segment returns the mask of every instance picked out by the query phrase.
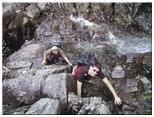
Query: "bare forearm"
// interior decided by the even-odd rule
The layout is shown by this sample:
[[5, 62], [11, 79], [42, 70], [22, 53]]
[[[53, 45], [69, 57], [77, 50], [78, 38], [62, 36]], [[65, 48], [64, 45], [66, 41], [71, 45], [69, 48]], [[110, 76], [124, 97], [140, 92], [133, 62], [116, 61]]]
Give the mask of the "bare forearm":
[[121, 105], [119, 104], [121, 104], [121, 100], [118, 96], [111, 84], [107, 78], [105, 77], [103, 80], [103, 81], [108, 87], [112, 93], [115, 99], [115, 104]]
[[65, 60], [68, 64], [72, 64], [70, 62], [62, 50], [60, 50], [60, 53], [61, 55]]
[[64, 58], [69, 65], [70, 63], [70, 62], [67, 57]]
[[77, 89], [77, 94], [80, 99], [81, 97], [81, 89]]
[[79, 98], [81, 98], [82, 90], [81, 91], [82, 87], [82, 83], [78, 81], [77, 82], [77, 94]]
[[44, 57], [43, 60], [46, 61], [47, 57], [47, 55], [48, 54], [44, 53]]
[[48, 55], [51, 53], [51, 49], [48, 50], [44, 52], [44, 56], [43, 60], [46, 61]]
[[114, 98], [118, 97], [116, 92], [115, 91], [113, 87], [107, 78], [104, 78], [103, 81], [107, 86], [112, 93], [114, 97]]

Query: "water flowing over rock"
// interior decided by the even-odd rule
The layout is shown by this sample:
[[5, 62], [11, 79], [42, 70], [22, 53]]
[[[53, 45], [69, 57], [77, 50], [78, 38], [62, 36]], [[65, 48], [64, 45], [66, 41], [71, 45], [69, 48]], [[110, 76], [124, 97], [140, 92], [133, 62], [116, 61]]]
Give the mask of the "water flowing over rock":
[[116, 66], [113, 70], [112, 74], [112, 78], [124, 78], [125, 76], [125, 72], [121, 66], [119, 65], [120, 66]]
[[[69, 16], [72, 20], [73, 18], [71, 14], [73, 14], [73, 16], [78, 16], [81, 18], [76, 18], [81, 20], [85, 22], [84, 25], [87, 26], [93, 26], [94, 29], [97, 34], [97, 30], [94, 28], [98, 29], [96, 23], [100, 24], [103, 23], [102, 27], [106, 27], [101, 29], [105, 30], [108, 27], [104, 25], [105, 23], [103, 22], [113, 22], [118, 25], [123, 27], [134, 34], [139, 35], [144, 35], [141, 31], [152, 34], [151, 33], [152, 22], [152, 9], [151, 11], [152, 5], [149, 3], [96, 3], [44, 3], [35, 3], [31, 4], [25, 3], [13, 3], [11, 4], [7, 3], [3, 3], [3, 19], [4, 28], [5, 32], [10, 32], [6, 34], [5, 33], [4, 37], [8, 46], [12, 46], [11, 45], [9, 41], [14, 42], [18, 42], [18, 45], [16, 45], [16, 49], [20, 47], [23, 43], [26, 40], [21, 38], [19, 33], [21, 30], [25, 30], [25, 32], [23, 31], [22, 35], [30, 39], [34, 38], [34, 33], [30, 33], [35, 31], [36, 28], [33, 29], [29, 24], [30, 21], [34, 27], [37, 27], [41, 22], [44, 19], [50, 19], [51, 17], [50, 23], [52, 22], [54, 27], [58, 31], [63, 24], [66, 24], [64, 29], [66, 29], [64, 34], [70, 30], [70, 28], [76, 27], [76, 25], [69, 21], [67, 21], [67, 17], [69, 20]], [[45, 30], [47, 31], [42, 34], [48, 33], [49, 31], [49, 34], [53, 34], [53, 29]], [[59, 20], [62, 19], [60, 23], [56, 23], [56, 20]], [[90, 31], [90, 35], [92, 36], [94, 31]], [[26, 18], [27, 22], [28, 23], [24, 23], [24, 22]], [[11, 29], [17, 30], [17, 33], [14, 31]], [[37, 35], [38, 39], [39, 38], [41, 37]], [[86, 25], [88, 24], [94, 24], [92, 25]], [[71, 25], [68, 27], [67, 25]], [[12, 27], [12, 28], [8, 28], [8, 27]], [[38, 30], [37, 33], [39, 33]], [[64, 31], [59, 31], [62, 32]], [[8, 37], [9, 39], [6, 38]], [[10, 40], [15, 40], [13, 41]]]
[[[83, 114], [103, 114], [107, 115], [112, 114], [152, 114], [152, 36], [152, 3], [3, 3], [3, 65], [2, 70], [3, 76], [2, 80], [3, 94], [3, 114]], [[83, 97], [80, 99], [76, 94], [76, 79], [74, 79], [71, 73], [72, 69], [70, 66], [57, 64], [51, 65], [42, 65], [44, 51], [50, 48], [52, 40], [60, 40], [62, 43], [62, 48], [71, 62], [75, 65], [75, 61], [83, 54], [89, 52], [94, 54], [102, 65], [101, 70], [108, 78], [122, 100], [122, 105], [118, 106], [114, 104], [113, 96], [100, 78], [90, 78], [83, 84]]]

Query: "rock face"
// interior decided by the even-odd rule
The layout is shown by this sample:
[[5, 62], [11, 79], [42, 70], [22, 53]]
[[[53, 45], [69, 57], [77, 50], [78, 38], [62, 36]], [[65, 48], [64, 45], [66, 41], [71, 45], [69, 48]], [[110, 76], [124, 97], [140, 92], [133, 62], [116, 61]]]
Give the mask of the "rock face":
[[67, 80], [67, 76], [64, 72], [63, 74], [52, 74], [47, 77], [43, 88], [43, 94], [48, 97], [55, 99], [59, 99], [63, 102], [66, 102], [67, 100], [67, 85], [66, 87]]
[[45, 49], [42, 45], [38, 44], [32, 44], [30, 45], [26, 45], [28, 46], [24, 47], [15, 53], [10, 56], [5, 60], [9, 61], [22, 60], [23, 60], [36, 58], [37, 56], [37, 58], [42, 56], [43, 53]]
[[102, 102], [102, 99], [98, 97], [92, 97], [94, 98], [90, 98], [90, 103], [88, 105], [84, 105], [78, 113], [79, 114], [103, 114], [107, 115], [111, 114], [111, 112], [109, 108], [110, 107], [107, 107], [105, 102]]
[[108, 115], [112, 113], [111, 112], [110, 107], [106, 106], [109, 105], [104, 101], [103, 101], [101, 97], [90, 97], [82, 98], [82, 102], [80, 101], [78, 100], [80, 100], [75, 94], [71, 93], [69, 93], [68, 98], [69, 108], [72, 108], [70, 109], [71, 113], [82, 115], [89, 114], [104, 114]]
[[[85, 82], [83, 89], [83, 96], [82, 101], [74, 94], [69, 94], [70, 91], [74, 91], [76, 87], [76, 81], [72, 79], [68, 66], [55, 64], [56, 65], [48, 65], [44, 66], [41, 64], [43, 59], [43, 52], [49, 48], [52, 40], [57, 39], [62, 41], [64, 51], [72, 61], [76, 60], [81, 55], [87, 52], [95, 53], [95, 54], [102, 65], [102, 71], [110, 80], [123, 102], [123, 106], [118, 110], [123, 114], [144, 114], [151, 114], [152, 110], [152, 59], [152, 54], [149, 48], [149, 44], [151, 37], [145, 39], [135, 36], [151, 36], [152, 4], [150, 3], [122, 3], [68, 3], [70, 4], [62, 3], [18, 3], [13, 4], [3, 3], [3, 52], [7, 57], [3, 62], [3, 100], [4, 114], [64, 114], [62, 113], [71, 114], [121, 114], [115, 110], [117, 109], [114, 105], [110, 106], [110, 101], [112, 104], [112, 96], [103, 84], [101, 79], [91, 79]], [[132, 49], [133, 53], [129, 51], [122, 53], [128, 49]], [[147, 53], [143, 53], [144, 49], [149, 51]], [[141, 40], [141, 45], [137, 46], [137, 45]], [[143, 51], [137, 51], [139, 47]], [[135, 45], [137, 49], [131, 48]], [[74, 21], [69, 19], [72, 18], [76, 19]], [[147, 45], [142, 49], [143, 45]], [[11, 55], [10, 54], [15, 51], [17, 51]], [[124, 47], [131, 45], [131, 47]], [[29, 108], [32, 103], [33, 105]]]
[[31, 5], [26, 8], [27, 12], [26, 11], [27, 16], [31, 17], [32, 18], [37, 18], [39, 16], [40, 12], [39, 8], [35, 5]]
[[[3, 17], [4, 31], [3, 33], [5, 41], [2, 42], [6, 43], [6, 47], [4, 47], [3, 52], [7, 54], [6, 50], [8, 49], [7, 46], [9, 46], [9, 50], [14, 49], [19, 49], [23, 43], [27, 40], [31, 40], [34, 36], [36, 32], [37, 39], [40, 39], [50, 37], [56, 37], [54, 36], [55, 31], [58, 38], [63, 39], [70, 39], [76, 40], [74, 39], [80, 38], [84, 41], [88, 39], [88, 40], [93, 36], [93, 32], [89, 32], [86, 28], [81, 30], [77, 25], [71, 22], [68, 18], [71, 14], [75, 16], [80, 16], [92, 22], [100, 24], [104, 22], [114, 22], [114, 24], [118, 24], [119, 26], [123, 27], [128, 30], [134, 34], [139, 35], [138, 32], [145, 32], [151, 35], [152, 19], [152, 3], [41, 3], [43, 4], [37, 3], [30, 4], [28, 3], [3, 3]], [[48, 25], [42, 26], [44, 22]], [[76, 35], [77, 32], [80, 35]], [[65, 38], [64, 35], [68, 36]], [[5, 57], [9, 55], [5, 55]], [[37, 25], [41, 24], [40, 26]], [[37, 26], [39, 27], [36, 29]], [[15, 50], [11, 51], [12, 52]], [[10, 54], [12, 53], [7, 53]]]
[[16, 69], [27, 68], [31, 69], [30, 68], [32, 64], [32, 61], [31, 63], [28, 59], [27, 61], [16, 61], [8, 62], [6, 63], [6, 67], [10, 69]]
[[3, 104], [7, 104], [17, 107], [24, 103], [25, 104], [31, 104], [36, 101], [41, 97], [41, 93], [42, 83], [44, 79], [41, 77], [35, 77], [28, 75], [26, 76], [28, 77], [24, 76], [19, 78], [3, 80]]
[[58, 115], [56, 114], [61, 114], [61, 106], [60, 101], [56, 99], [43, 98], [41, 99], [32, 105], [25, 114], [32, 115], [36, 114], [37, 115], [41, 115], [44, 114], [42, 115], [49, 114], [47, 115], [51, 114]]
[[[58, 68], [55, 67], [57, 66], [54, 66], [55, 70], [50, 67], [47, 69], [41, 69], [43, 70], [35, 69], [23, 69], [12, 72], [9, 72], [13, 75], [9, 76], [12, 78], [10, 79], [4, 79], [3, 82], [3, 102], [4, 104], [8, 104], [14, 106], [18, 106], [23, 103], [26, 104], [30, 104], [37, 100], [44, 95], [45, 95], [52, 98], [59, 99], [64, 103], [62, 104], [66, 104], [67, 100], [67, 95], [68, 85], [70, 88], [71, 82], [67, 77], [66, 73], [58, 74], [52, 74], [58, 72]], [[59, 72], [64, 72], [65, 67], [61, 67], [59, 70]], [[67, 83], [70, 82], [70, 84]], [[8, 101], [11, 100], [13, 101]]]

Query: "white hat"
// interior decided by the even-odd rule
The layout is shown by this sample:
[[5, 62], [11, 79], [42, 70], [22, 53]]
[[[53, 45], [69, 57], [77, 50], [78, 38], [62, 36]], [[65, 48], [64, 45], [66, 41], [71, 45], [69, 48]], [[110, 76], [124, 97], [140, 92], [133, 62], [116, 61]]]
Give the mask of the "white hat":
[[57, 46], [53, 46], [51, 49], [51, 50], [55, 50], [59, 48]]

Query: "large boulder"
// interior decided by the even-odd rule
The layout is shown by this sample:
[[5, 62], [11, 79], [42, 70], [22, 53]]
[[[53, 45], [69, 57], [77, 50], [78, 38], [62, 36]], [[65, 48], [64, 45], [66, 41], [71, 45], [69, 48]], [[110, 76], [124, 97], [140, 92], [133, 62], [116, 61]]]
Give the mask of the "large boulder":
[[84, 105], [78, 113], [79, 114], [105, 114], [106, 115], [111, 114], [111, 112], [105, 101], [102, 101], [101, 97], [91, 97], [90, 99], [90, 103], [88, 105]]
[[[78, 97], [78, 96], [73, 93], [69, 93], [68, 98], [68, 111], [72, 113], [73, 114], [77, 114], [81, 115], [86, 114], [111, 114], [111, 111], [109, 106], [104, 100], [103, 101], [101, 97], [86, 97], [82, 98], [82, 99]], [[80, 101], [81, 100], [83, 101]]]
[[[66, 73], [56, 75], [55, 73], [59, 73], [66, 72], [67, 66], [57, 65], [58, 66], [54, 65], [45, 66], [41, 69], [31, 68], [33, 69], [25, 68], [17, 69], [21, 67], [21, 65], [16, 63], [17, 62], [10, 62], [6, 65], [9, 67], [13, 64], [15, 65], [10, 68], [14, 68], [14, 70], [10, 70], [9, 73], [3, 81], [3, 103], [6, 104], [14, 106], [18, 106], [23, 103], [26, 104], [30, 104], [39, 99], [43, 96], [44, 92], [46, 94], [50, 94], [47, 96], [51, 97], [64, 99], [66, 103], [67, 97], [67, 91], [70, 87], [71, 89], [71, 78], [67, 78], [67, 77]], [[53, 90], [49, 90], [51, 86]], [[24, 63], [22, 60], [21, 63]], [[53, 86], [50, 84], [54, 84]]]
[[46, 79], [43, 89], [43, 94], [48, 97], [55, 99], [58, 99], [65, 103], [67, 102], [67, 75], [66, 73], [63, 73], [59, 74], [50, 74]]
[[144, 76], [139, 75], [135, 78], [139, 81], [138, 86], [140, 88], [140, 92], [146, 92], [151, 91], [152, 87], [152, 83], [149, 81], [151, 80], [149, 80]]
[[22, 104], [30, 104], [36, 101], [41, 97], [41, 93], [42, 83], [44, 79], [42, 77], [28, 76], [27, 74], [27, 77], [23, 76], [23, 77], [13, 79], [9, 79], [3, 80], [3, 104], [12, 105], [12, 106], [16, 106], [16, 107], [21, 105]]
[[42, 56], [45, 49], [45, 47], [43, 45], [39, 44], [29, 44], [31, 45], [26, 45], [26, 46], [22, 48], [18, 51], [9, 56], [5, 61], [11, 61], [24, 60], [31, 59], [35, 58], [40, 57]]
[[40, 14], [40, 10], [38, 6], [34, 4], [31, 5], [26, 8], [26, 15], [30, 17], [31, 18], [38, 18]]
[[30, 104], [38, 100], [41, 96], [41, 90], [45, 81], [44, 74], [40, 75], [35, 75], [34, 71], [28, 72], [30, 71], [24, 70], [26, 71], [22, 71], [23, 73], [24, 74], [20, 75], [13, 79], [7, 79], [3, 80], [3, 104], [5, 104], [15, 106], [17, 107], [21, 105], [22, 104]]
[[61, 114], [61, 106], [60, 101], [56, 99], [43, 98], [33, 104], [28, 110], [25, 114], [32, 114], [30, 115], [35, 114], [39, 115], [42, 114], [55, 114], [53, 115], [57, 114]]

